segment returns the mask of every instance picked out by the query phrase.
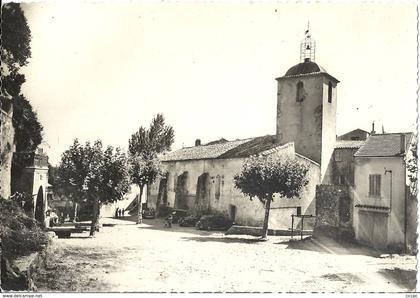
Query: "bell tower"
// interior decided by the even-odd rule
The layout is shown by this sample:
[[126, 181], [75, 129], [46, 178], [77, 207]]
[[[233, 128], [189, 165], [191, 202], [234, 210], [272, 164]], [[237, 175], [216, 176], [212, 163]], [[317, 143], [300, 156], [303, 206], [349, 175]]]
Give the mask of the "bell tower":
[[305, 33], [305, 36], [300, 45], [300, 63], [290, 68], [283, 76], [276, 79], [278, 83], [277, 102], [277, 120], [276, 133], [278, 142], [283, 143], [294, 142], [296, 152], [304, 156], [313, 160], [321, 165], [321, 178], [323, 181], [332, 154], [334, 149], [336, 138], [336, 118], [337, 96], [337, 84], [340, 82], [323, 68], [315, 62], [316, 44], [314, 39], [310, 35], [309, 26]]
[[305, 32], [305, 38], [302, 40], [300, 48], [300, 62], [304, 62], [306, 60], [304, 59], [309, 59], [311, 61], [315, 61], [315, 54], [316, 44], [315, 40], [311, 38], [311, 36], [309, 32], [309, 25], [308, 23], [308, 28]]

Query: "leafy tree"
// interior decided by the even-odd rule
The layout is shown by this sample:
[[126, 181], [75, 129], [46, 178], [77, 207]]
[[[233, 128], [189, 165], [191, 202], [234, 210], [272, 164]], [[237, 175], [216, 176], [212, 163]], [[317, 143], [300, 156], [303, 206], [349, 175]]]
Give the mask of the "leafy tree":
[[157, 114], [153, 119], [149, 129], [142, 127], [135, 133], [131, 137], [129, 140], [129, 160], [131, 181], [136, 184], [137, 184], [140, 190], [140, 194], [138, 197], [138, 209], [137, 224], [142, 223], [142, 210], [141, 197], [143, 193], [144, 186], [153, 183], [163, 174], [163, 170], [159, 161], [158, 160], [158, 154], [169, 151], [174, 139], [174, 132], [172, 127], [168, 125], [165, 125], [165, 120], [163, 114]]
[[256, 196], [264, 205], [265, 209], [265, 213], [262, 232], [262, 239], [266, 239], [267, 235], [269, 214], [271, 203], [274, 198], [274, 194], [279, 194], [283, 197], [292, 198], [299, 196], [300, 192], [304, 186], [308, 185], [307, 173], [309, 168], [295, 159], [276, 156], [253, 156], [245, 160], [241, 173], [234, 176], [235, 188], [239, 189], [244, 195], [249, 196], [251, 200]]
[[13, 117], [15, 130], [16, 152], [33, 152], [38, 146], [42, 141], [42, 134], [43, 128], [39, 121], [36, 113], [33, 109], [29, 101], [22, 95], [19, 95], [14, 98], [14, 104]]
[[[1, 26], [2, 32], [2, 46], [0, 51], [1, 61], [1, 75], [2, 79], [1, 90], [1, 94], [10, 94], [13, 98], [13, 121], [15, 132], [16, 152], [33, 152], [42, 141], [42, 134], [43, 128], [39, 121], [37, 116], [30, 103], [21, 93], [21, 87], [25, 80], [24, 74], [20, 73], [20, 69], [24, 66], [28, 64], [28, 60], [31, 56], [31, 47], [30, 49], [31, 34], [29, 26], [19, 3], [7, 3], [2, 6], [1, 16], [2, 18]], [[17, 156], [13, 161], [13, 168], [14, 176], [19, 175], [21, 170], [27, 165], [24, 157]]]
[[2, 46], [1, 50], [2, 70], [2, 74], [5, 73], [4, 79], [12, 78], [15, 81], [20, 68], [26, 65], [31, 55], [30, 40], [31, 42], [31, 33], [25, 17], [19, 3], [8, 3], [2, 6], [2, 22], [1, 26], [2, 32]]
[[410, 151], [406, 158], [406, 166], [408, 171], [408, 175], [410, 188], [411, 195], [416, 198], [418, 189], [417, 190], [418, 184], [418, 153], [417, 151], [418, 147], [417, 140], [417, 136], [414, 136], [414, 139], [410, 148]]
[[64, 152], [58, 170], [57, 184], [62, 193], [79, 202], [85, 201], [92, 204], [92, 220], [90, 234], [93, 237], [99, 218], [99, 211], [102, 204], [106, 204], [123, 198], [124, 194], [128, 192], [129, 188], [129, 178], [127, 166], [127, 159], [125, 153], [118, 148], [115, 149], [109, 145], [104, 151], [101, 141], [96, 141], [93, 145], [88, 142], [83, 146], [76, 139], [71, 147]]

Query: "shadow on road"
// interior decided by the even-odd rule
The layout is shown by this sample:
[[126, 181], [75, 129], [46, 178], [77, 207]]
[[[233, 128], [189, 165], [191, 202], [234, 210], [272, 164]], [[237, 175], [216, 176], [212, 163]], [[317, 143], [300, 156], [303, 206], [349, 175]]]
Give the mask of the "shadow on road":
[[416, 279], [417, 271], [415, 270], [406, 270], [398, 268], [393, 268], [395, 269], [382, 269], [378, 272], [386, 278], [394, 283], [399, 285], [405, 288], [409, 291], [415, 291], [416, 287]]
[[188, 241], [207, 242], [212, 242], [231, 243], [244, 243], [248, 244], [259, 243], [262, 241], [259, 239], [240, 238], [222, 237], [181, 237], [182, 240]]
[[277, 244], [287, 245], [286, 249], [293, 249], [313, 251], [323, 253], [342, 255], [362, 255], [374, 257], [379, 257], [383, 252], [375, 249], [362, 246], [354, 243], [339, 241], [329, 238], [316, 238], [308, 237], [301, 240], [288, 240], [280, 242], [274, 243]]

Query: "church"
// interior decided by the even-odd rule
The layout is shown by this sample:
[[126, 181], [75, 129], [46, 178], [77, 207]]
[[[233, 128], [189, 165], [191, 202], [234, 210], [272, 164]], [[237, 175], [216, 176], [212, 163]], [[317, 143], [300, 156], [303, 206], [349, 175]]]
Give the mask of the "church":
[[[300, 63], [291, 67], [284, 75], [277, 78], [277, 121], [276, 134], [231, 141], [222, 139], [202, 145], [200, 140], [196, 140], [195, 146], [183, 148], [163, 155], [161, 160], [167, 171], [167, 176], [148, 188], [148, 207], [157, 208], [161, 205], [168, 205], [175, 208], [184, 209], [204, 214], [214, 212], [223, 213], [238, 225], [260, 226], [263, 222], [264, 208], [257, 199], [251, 200], [234, 187], [233, 176], [240, 172], [245, 159], [253, 155], [283, 155], [295, 158], [309, 166], [308, 178], [309, 182], [299, 197], [291, 199], [275, 198], [270, 215], [269, 227], [279, 229], [288, 229], [290, 225], [291, 215], [297, 213], [315, 215], [315, 207], [316, 186], [322, 183], [332, 183], [332, 176], [331, 158], [336, 145], [336, 130], [337, 86], [340, 81], [315, 62], [315, 42], [307, 31], [300, 47]], [[308, 221], [309, 226], [315, 224]]]
[[[147, 188], [147, 207], [159, 209], [162, 205], [185, 210], [197, 214], [223, 214], [239, 226], [261, 227], [264, 216], [264, 207], [258, 199], [251, 200], [234, 187], [234, 176], [240, 172], [245, 158], [256, 155], [278, 155], [296, 159], [308, 166], [308, 184], [297, 197], [291, 199], [275, 197], [270, 209], [269, 230], [287, 231], [292, 228], [292, 215], [311, 215], [303, 224], [303, 229], [341, 239], [356, 240], [367, 245], [381, 248], [416, 249], [416, 240], [417, 198], [410, 193], [408, 183], [410, 174], [407, 170], [411, 152], [416, 140], [412, 133], [376, 133], [373, 122], [371, 133], [358, 128], [340, 136], [336, 136], [337, 91], [339, 80], [315, 62], [315, 43], [308, 31], [300, 46], [300, 62], [287, 70], [284, 75], [277, 78], [277, 105], [276, 134], [230, 141], [222, 139], [205, 144], [196, 139], [195, 146], [183, 148], [161, 156], [161, 160], [167, 172], [166, 176]], [[294, 222], [300, 227], [303, 222]]]

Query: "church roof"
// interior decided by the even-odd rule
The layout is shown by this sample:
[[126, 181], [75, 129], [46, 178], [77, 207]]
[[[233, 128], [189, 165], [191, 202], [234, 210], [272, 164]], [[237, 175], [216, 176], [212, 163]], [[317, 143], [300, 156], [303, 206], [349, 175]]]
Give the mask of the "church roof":
[[268, 150], [273, 150], [281, 144], [276, 142], [276, 136], [272, 135], [267, 135], [267, 136], [231, 141], [221, 142], [217, 143], [211, 142], [209, 144], [183, 148], [166, 154], [161, 157], [162, 162], [173, 161], [190, 160], [213, 159], [221, 158], [220, 159], [247, 157], [262, 153]]
[[386, 157], [401, 156], [401, 135], [405, 135], [405, 151], [407, 151], [409, 146], [411, 142], [412, 133], [387, 133], [385, 134], [381, 134], [373, 135], [369, 136], [364, 145], [356, 152], [354, 156], [359, 157]]
[[325, 72], [323, 73], [327, 73], [327, 71], [321, 67], [321, 66], [314, 62], [308, 60], [302, 63], [300, 63], [292, 67], [286, 72], [285, 76], [293, 76], [305, 74], [320, 73]]
[[311, 61], [307, 58], [305, 61], [296, 65], [295, 65], [289, 69], [283, 77], [277, 78], [279, 79], [284, 78], [297, 77], [311, 75], [320, 74], [324, 74], [328, 76], [337, 82], [339, 82], [338, 80], [329, 74], [328, 73], [324, 68], [316, 63]]

